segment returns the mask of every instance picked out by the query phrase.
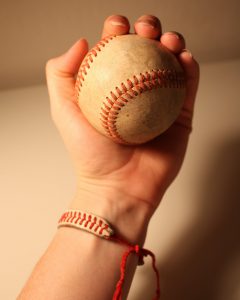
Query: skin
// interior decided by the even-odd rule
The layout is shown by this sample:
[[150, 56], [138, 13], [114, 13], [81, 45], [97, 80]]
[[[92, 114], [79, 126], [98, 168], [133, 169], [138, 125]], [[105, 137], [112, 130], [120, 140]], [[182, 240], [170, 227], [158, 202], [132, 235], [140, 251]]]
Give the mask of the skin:
[[[112, 224], [118, 234], [133, 244], [143, 245], [149, 221], [154, 212], [157, 208], [165, 192], [180, 170], [186, 150], [192, 123], [194, 104], [199, 78], [199, 68], [198, 64], [189, 51], [185, 49], [185, 41], [182, 35], [176, 32], [170, 32], [162, 33], [161, 24], [157, 17], [149, 15], [143, 15], [134, 24], [134, 32], [141, 36], [157, 40], [176, 55], [185, 72], [187, 81], [187, 89], [186, 98], [180, 115], [176, 122], [163, 134], [149, 143], [135, 147], [116, 144], [107, 138], [99, 134], [87, 121], [81, 112], [75, 100], [74, 89], [76, 75], [83, 59], [88, 50], [86, 39], [80, 39], [63, 55], [48, 61], [46, 70], [52, 118], [62, 137], [71, 158], [76, 174], [77, 190], [69, 206], [71, 208], [84, 210], [102, 216]], [[126, 246], [103, 240], [72, 228], [61, 228], [57, 232], [51, 244], [35, 268], [18, 299], [22, 300], [29, 299], [65, 299], [69, 300], [82, 299], [111, 299], [119, 273], [120, 258]], [[107, 18], [104, 23], [102, 37], [113, 34], [119, 35], [128, 34], [131, 26], [126, 16], [114, 15]], [[124, 300], [127, 295], [137, 263], [136, 257], [132, 256], [129, 260], [126, 282], [124, 288]], [[95, 289], [90, 289], [93, 284]], [[103, 272], [99, 273], [100, 268]]]

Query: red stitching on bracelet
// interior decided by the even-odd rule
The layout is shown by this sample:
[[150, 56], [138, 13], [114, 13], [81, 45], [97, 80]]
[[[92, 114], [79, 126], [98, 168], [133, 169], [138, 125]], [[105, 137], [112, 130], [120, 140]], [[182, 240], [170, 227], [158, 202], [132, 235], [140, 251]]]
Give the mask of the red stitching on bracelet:
[[79, 221], [81, 217], [81, 213], [79, 212], [78, 211], [77, 217], [74, 223], [77, 224]]
[[185, 80], [183, 72], [178, 72], [174, 70], [165, 70], [157, 69], [138, 74], [138, 76], [134, 75], [131, 79], [127, 79], [125, 84], [122, 82], [120, 86], [116, 87], [114, 92], [110, 90], [110, 96], [105, 99], [102, 104], [101, 111], [100, 116], [101, 114], [100, 120], [108, 136], [118, 142], [126, 144], [130, 144], [121, 137], [117, 130], [116, 120], [119, 113], [122, 108], [130, 101], [139, 95], [145, 92], [153, 89], [162, 88], [183, 88], [185, 85]]
[[65, 212], [59, 220], [58, 224], [61, 226], [67, 225], [87, 230], [100, 236], [105, 237], [109, 236], [113, 234], [113, 230], [109, 227], [109, 225], [100, 218], [97, 218], [97, 217], [90, 214], [73, 211], [69, 211]]
[[103, 232], [103, 231], [107, 230], [109, 227], [106, 223], [104, 226], [104, 227], [101, 228], [99, 232], [102, 236]]

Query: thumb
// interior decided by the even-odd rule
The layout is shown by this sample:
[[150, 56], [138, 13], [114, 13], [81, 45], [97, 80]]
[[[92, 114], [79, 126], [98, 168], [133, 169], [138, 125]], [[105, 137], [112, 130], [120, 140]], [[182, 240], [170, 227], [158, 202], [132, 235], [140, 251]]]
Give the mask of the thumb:
[[69, 107], [68, 103], [75, 101], [75, 78], [80, 66], [82, 61], [88, 50], [88, 45], [86, 39], [80, 39], [64, 54], [58, 57], [49, 60], [46, 65], [46, 76], [49, 95], [50, 101], [51, 111], [53, 119], [55, 120], [60, 111], [65, 111], [67, 106], [69, 111], [66, 111], [67, 114], [72, 113], [72, 109], [73, 105]]
[[53, 58], [48, 61], [46, 65], [46, 75], [48, 80], [50, 75], [56, 75], [60, 77], [74, 77], [75, 75], [78, 71], [81, 63], [88, 50], [88, 45], [86, 40], [84, 39], [80, 39], [65, 53], [59, 57]]

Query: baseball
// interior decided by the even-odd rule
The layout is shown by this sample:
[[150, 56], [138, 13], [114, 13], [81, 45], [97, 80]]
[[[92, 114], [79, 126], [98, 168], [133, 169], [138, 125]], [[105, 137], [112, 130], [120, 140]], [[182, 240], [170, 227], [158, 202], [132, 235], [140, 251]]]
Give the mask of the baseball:
[[131, 145], [141, 144], [150, 141], [162, 133], [171, 126], [178, 116], [182, 107], [185, 95], [185, 84], [184, 73], [176, 57], [161, 45], [159, 41], [144, 38], [134, 34], [118, 36], [111, 36], [103, 39], [92, 48], [85, 57], [80, 67], [76, 82], [76, 89], [78, 105], [90, 124], [102, 134], [110, 138], [117, 143]]

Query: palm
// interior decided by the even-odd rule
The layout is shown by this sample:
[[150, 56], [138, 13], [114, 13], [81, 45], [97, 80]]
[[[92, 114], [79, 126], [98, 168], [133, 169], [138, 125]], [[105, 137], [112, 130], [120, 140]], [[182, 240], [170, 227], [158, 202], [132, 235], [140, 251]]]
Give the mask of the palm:
[[[144, 145], [138, 146], [124, 146], [116, 143], [101, 135], [94, 129], [91, 126], [84, 117], [75, 102], [67, 101], [64, 109], [65, 115], [60, 129], [67, 148], [73, 160], [78, 176], [88, 178], [102, 180], [106, 180], [113, 185], [118, 184], [121, 189], [133, 194], [137, 198], [150, 203], [157, 206], [159, 187], [164, 191], [176, 175], [181, 165], [184, 155], [187, 143], [188, 135], [188, 130], [176, 123], [165, 133], [153, 141]], [[65, 77], [65, 88], [60, 96], [65, 99], [71, 99], [74, 94], [74, 82], [71, 78], [67, 81]]]

